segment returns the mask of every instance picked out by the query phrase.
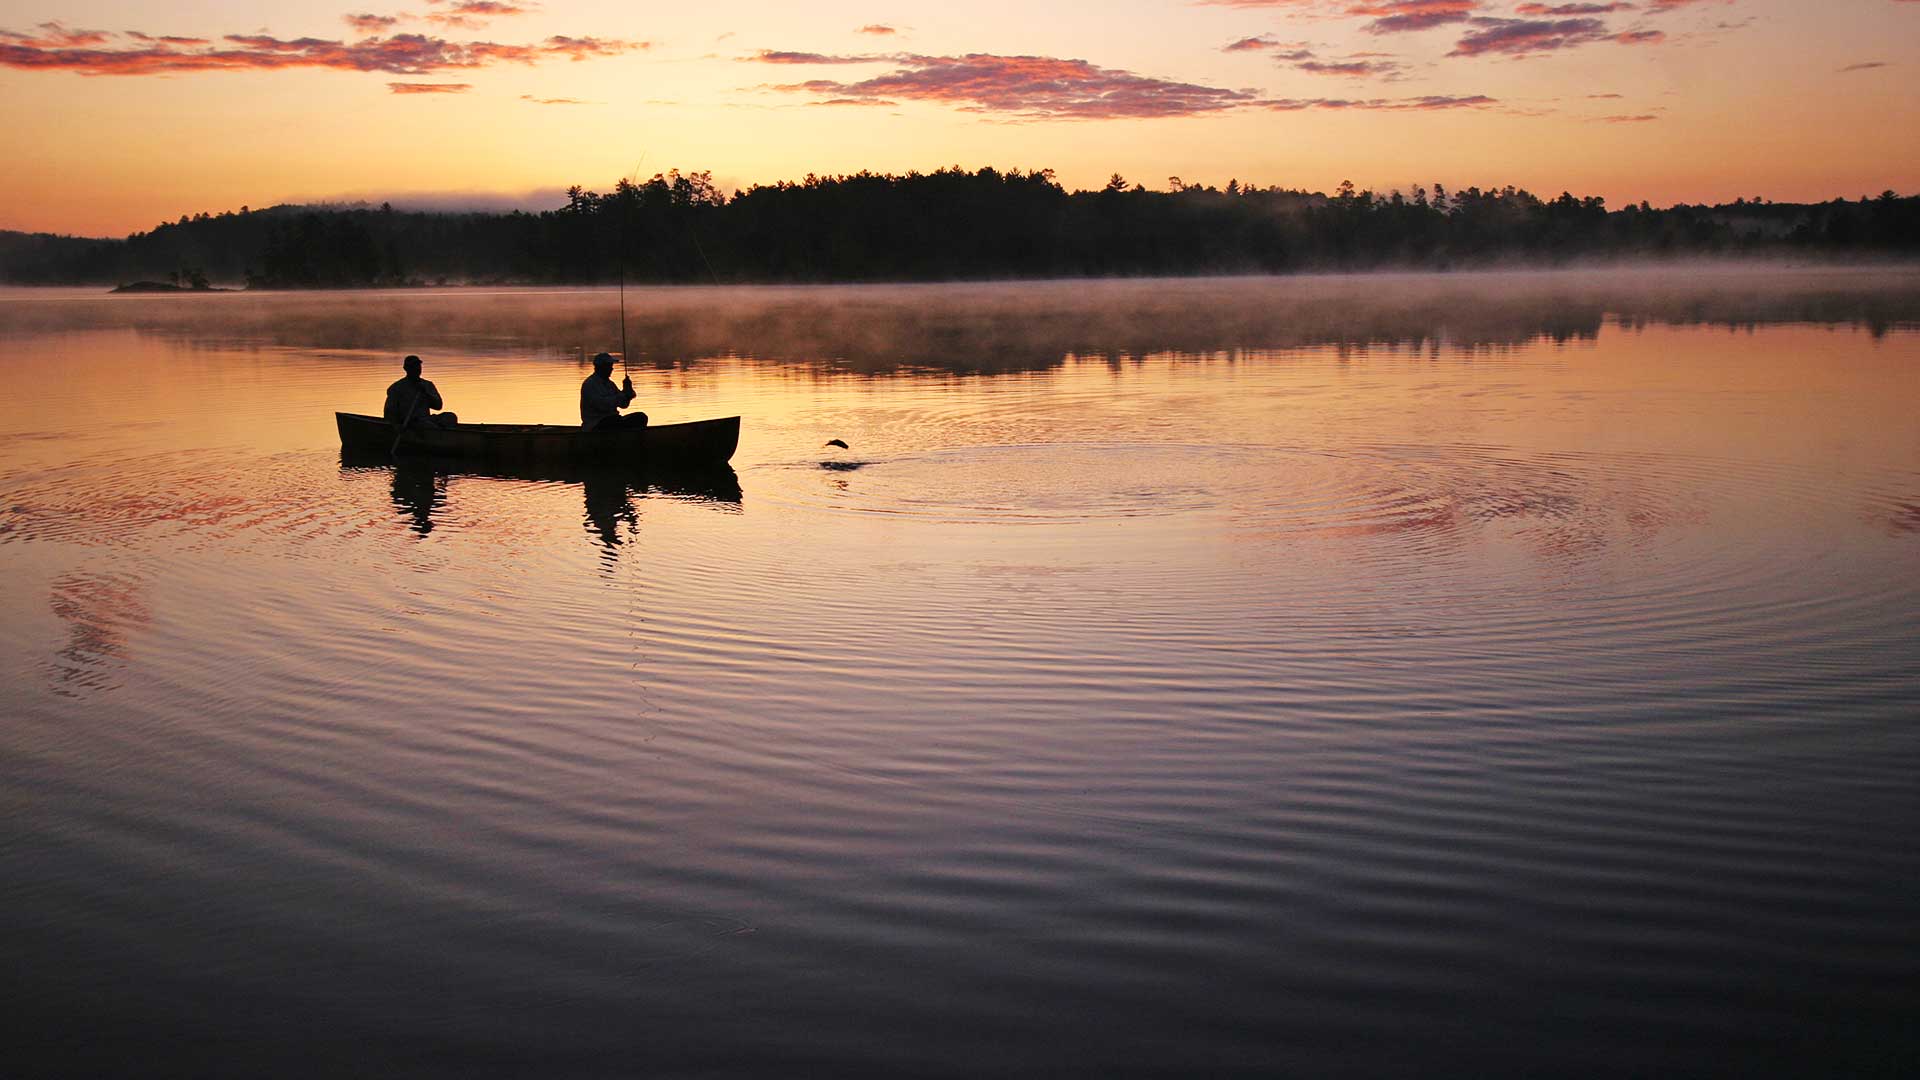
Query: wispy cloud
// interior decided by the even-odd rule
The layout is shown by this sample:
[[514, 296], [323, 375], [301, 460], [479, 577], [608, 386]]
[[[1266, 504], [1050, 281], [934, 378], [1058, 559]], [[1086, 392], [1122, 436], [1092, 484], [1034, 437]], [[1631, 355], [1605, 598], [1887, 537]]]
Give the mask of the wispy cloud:
[[1477, 109], [1497, 104], [1497, 99], [1484, 95], [1428, 95], [1407, 98], [1339, 99], [1320, 98], [1308, 99], [1283, 99], [1261, 103], [1264, 107], [1281, 111], [1296, 111], [1308, 109], [1381, 111], [1435, 111], [1457, 109]]
[[1403, 70], [1403, 65], [1390, 60], [1355, 58], [1329, 60], [1304, 60], [1292, 65], [1294, 69], [1309, 74], [1354, 77], [1392, 78]]
[[403, 95], [453, 94], [466, 93], [472, 89], [472, 85], [464, 83], [423, 83], [389, 82], [388, 87], [392, 93]]
[[1326, 0], [1194, 0], [1200, 6], [1215, 6], [1241, 8], [1291, 9], [1304, 12], [1327, 6]]
[[1464, 21], [1483, 6], [1481, 0], [1195, 0], [1202, 6], [1220, 6], [1247, 9], [1266, 9], [1283, 11], [1294, 15], [1321, 18], [1365, 18], [1371, 20], [1363, 29], [1378, 34], [1419, 31]]
[[1634, 115], [1611, 115], [1598, 118], [1603, 122], [1613, 124], [1638, 123], [1655, 121], [1659, 119], [1656, 115], [1648, 114], [1638, 114]]
[[[158, 43], [177, 46], [205, 46], [211, 44], [210, 40], [205, 38], [167, 35], [163, 36], [154, 36], [135, 31], [124, 31], [123, 35], [132, 40], [150, 43]], [[5, 34], [1, 31], [0, 36]]]
[[[1117, 69], [1102, 68], [1082, 60], [1035, 56], [1009, 56], [976, 53], [959, 56], [900, 55], [884, 58], [897, 66], [890, 72], [858, 82], [819, 80], [773, 87], [777, 90], [812, 93], [831, 99], [937, 102], [970, 111], [1030, 120], [1142, 118], [1186, 116], [1231, 110], [1258, 100], [1252, 92], [1160, 79]], [[813, 55], [767, 51], [752, 59], [770, 63], [860, 63], [880, 59], [840, 57], [798, 61], [792, 57]]]
[[456, 0], [448, 9], [454, 13], [485, 17], [500, 17], [524, 14], [532, 10], [536, 5], [515, 4], [498, 0]]
[[519, 96], [520, 100], [540, 105], [549, 105], [564, 106], [602, 104], [602, 103], [570, 98], [543, 98], [532, 95], [524, 94]]
[[892, 26], [883, 24], [869, 24], [860, 28], [857, 32], [863, 34], [881, 36], [898, 34], [898, 29]]
[[1604, 41], [1613, 41], [1620, 44], [1653, 44], [1664, 40], [1665, 34], [1659, 30], [1636, 29], [1618, 32], [1611, 31], [1602, 19], [1589, 17], [1545, 20], [1480, 17], [1470, 21], [1475, 28], [1459, 39], [1449, 56], [1470, 57], [1494, 54], [1523, 58]]
[[540, 48], [547, 55], [563, 55], [575, 62], [637, 50], [644, 50], [652, 45], [648, 42], [631, 43], [590, 37], [577, 37], [558, 35], [545, 39]]
[[1414, 32], [1467, 21], [1479, 5], [1477, 0], [1378, 0], [1354, 4], [1345, 9], [1347, 14], [1355, 16], [1372, 16], [1373, 20], [1361, 28], [1369, 33], [1378, 34]]
[[39, 71], [70, 71], [84, 75], [137, 75], [246, 70], [258, 71], [314, 68], [409, 75], [482, 68], [506, 63], [533, 64], [560, 56], [575, 61], [616, 55], [647, 48], [649, 43], [587, 37], [552, 36], [537, 44], [515, 45], [490, 42], [462, 42], [412, 33], [365, 39], [351, 43], [317, 38], [280, 39], [264, 34], [228, 34], [217, 44], [200, 39], [166, 38], [130, 32], [111, 42], [94, 31], [49, 31], [44, 25], [36, 36], [0, 30], [0, 66]]
[[1550, 4], [1533, 2], [1520, 4], [1515, 10], [1520, 15], [1562, 17], [1598, 15], [1608, 14], [1625, 10], [1634, 10], [1637, 5], [1630, 3], [1576, 3]]
[[1375, 52], [1360, 52], [1337, 56], [1321, 57], [1301, 42], [1282, 43], [1270, 36], [1263, 35], [1258, 37], [1244, 38], [1224, 46], [1222, 52], [1267, 51], [1277, 61], [1303, 73], [1319, 75], [1394, 79], [1406, 68], [1389, 53]]
[[444, 0], [427, 0], [431, 3], [444, 6], [423, 16], [426, 20], [451, 28], [475, 29], [485, 26], [490, 19], [525, 14], [534, 9], [532, 5], [519, 4], [497, 0], [452, 0], [451, 4]]
[[843, 65], [879, 63], [897, 61], [899, 57], [888, 54], [857, 54], [845, 55], [783, 50], [763, 50], [751, 56], [743, 57], [743, 61], [784, 65]]
[[[1326, 110], [1427, 111], [1481, 107], [1496, 104], [1487, 95], [1434, 95], [1400, 98], [1265, 98], [1251, 91], [1180, 82], [1097, 66], [1080, 59], [997, 55], [821, 57], [816, 61], [794, 59], [819, 55], [768, 50], [745, 59], [775, 64], [891, 62], [895, 70], [853, 83], [822, 78], [768, 87], [778, 91], [816, 95], [821, 105], [894, 104], [913, 101], [947, 104], [963, 111], [990, 114], [1021, 121], [1185, 117], [1248, 109], [1287, 111]], [[1320, 74], [1390, 77], [1399, 66], [1384, 54], [1370, 53], [1315, 61], [1307, 50], [1298, 50], [1301, 69]], [[1274, 41], [1267, 48], [1287, 48]]]
[[1838, 69], [1839, 72], [1844, 73], [1877, 69], [1892, 66], [1886, 61], [1869, 61], [1846, 65]]
[[56, 20], [37, 25], [35, 33], [22, 33], [0, 29], [0, 41], [22, 47], [53, 49], [86, 47], [105, 43], [112, 37], [111, 32], [99, 30], [73, 30]]
[[401, 21], [398, 16], [382, 15], [366, 13], [342, 15], [343, 20], [354, 30], [367, 35], [383, 33]]
[[1281, 42], [1269, 35], [1238, 39], [1222, 47], [1221, 52], [1252, 52], [1269, 51], [1278, 62], [1294, 62], [1313, 59], [1315, 55], [1306, 42]]

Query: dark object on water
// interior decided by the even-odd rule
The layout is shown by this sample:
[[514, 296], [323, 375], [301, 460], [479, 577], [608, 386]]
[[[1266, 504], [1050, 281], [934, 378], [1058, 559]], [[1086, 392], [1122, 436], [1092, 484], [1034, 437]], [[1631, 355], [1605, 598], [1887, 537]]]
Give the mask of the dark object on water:
[[574, 426], [459, 423], [445, 428], [414, 426], [402, 431], [396, 444], [394, 428], [381, 417], [347, 413], [335, 413], [343, 449], [368, 449], [487, 461], [538, 462], [563, 461], [698, 464], [722, 464], [729, 460], [737, 445], [740, 421], [738, 416], [692, 422], [602, 431], [584, 431]]
[[829, 441], [824, 445], [838, 447], [844, 449], [848, 449], [848, 444], [840, 439], [836, 438]]
[[583, 460], [486, 460], [435, 454], [410, 454], [396, 461], [376, 448], [344, 445], [340, 453], [341, 467], [356, 471], [393, 471], [395, 475], [445, 477], [462, 476], [581, 484], [591, 488], [623, 484], [640, 493], [658, 493], [725, 503], [739, 503], [743, 497], [738, 478], [729, 464], [701, 464], [670, 461], [632, 463]]
[[218, 288], [206, 285], [203, 280], [197, 284], [185, 286], [163, 282], [149, 281], [140, 281], [121, 285], [109, 291], [114, 294], [214, 292], [234, 291], [230, 289]]

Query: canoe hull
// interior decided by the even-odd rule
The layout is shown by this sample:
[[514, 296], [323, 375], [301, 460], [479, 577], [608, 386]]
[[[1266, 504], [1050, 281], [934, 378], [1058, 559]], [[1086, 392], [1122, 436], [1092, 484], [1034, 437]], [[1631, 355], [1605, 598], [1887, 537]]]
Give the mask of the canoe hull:
[[728, 461], [737, 446], [740, 418], [733, 417], [604, 432], [555, 425], [462, 424], [450, 428], [416, 427], [404, 431], [395, 446], [395, 431], [382, 417], [336, 412], [336, 420], [343, 450], [369, 450], [497, 462], [564, 462], [665, 463], [688, 465], [719, 465]]
[[591, 490], [621, 489], [644, 494], [656, 493], [739, 505], [743, 496], [737, 475], [728, 464], [675, 461], [652, 462], [554, 461], [510, 461], [415, 453], [390, 454], [390, 443], [379, 448], [342, 446], [339, 464], [345, 471], [392, 473], [397, 483], [456, 477], [520, 480], [579, 485]]

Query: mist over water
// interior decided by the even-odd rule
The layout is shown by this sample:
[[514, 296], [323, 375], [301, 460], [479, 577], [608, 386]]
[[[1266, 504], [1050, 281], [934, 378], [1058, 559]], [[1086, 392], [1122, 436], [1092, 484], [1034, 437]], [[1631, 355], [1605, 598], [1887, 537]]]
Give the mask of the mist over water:
[[586, 355], [620, 346], [619, 293], [602, 289], [113, 297], [70, 291], [0, 291], [0, 762], [0, 992], [34, 1071], [430, 1075], [797, 1072], [978, 1074], [1909, 1071], [1920, 926], [1912, 915], [1920, 731], [1920, 276], [1910, 271], [1718, 270], [1023, 283], [955, 286], [625, 290], [631, 375], [654, 422], [744, 416], [731, 476], [492, 470], [341, 455], [331, 412], [373, 412], [408, 352], [465, 420], [572, 423]]

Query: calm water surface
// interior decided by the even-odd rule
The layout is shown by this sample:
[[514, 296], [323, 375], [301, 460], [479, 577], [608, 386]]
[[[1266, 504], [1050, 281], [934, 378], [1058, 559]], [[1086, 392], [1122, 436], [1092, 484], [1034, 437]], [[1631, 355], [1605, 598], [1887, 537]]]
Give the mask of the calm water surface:
[[628, 292], [634, 382], [655, 421], [745, 416], [731, 476], [499, 475], [341, 458], [331, 412], [374, 411], [407, 351], [467, 420], [570, 422], [585, 354], [619, 345], [612, 290], [129, 297], [0, 291], [0, 996], [23, 1073], [517, 1075], [1220, 1074], [1913, 1072], [1920, 852], [1920, 275], [1906, 271], [1685, 272]]

